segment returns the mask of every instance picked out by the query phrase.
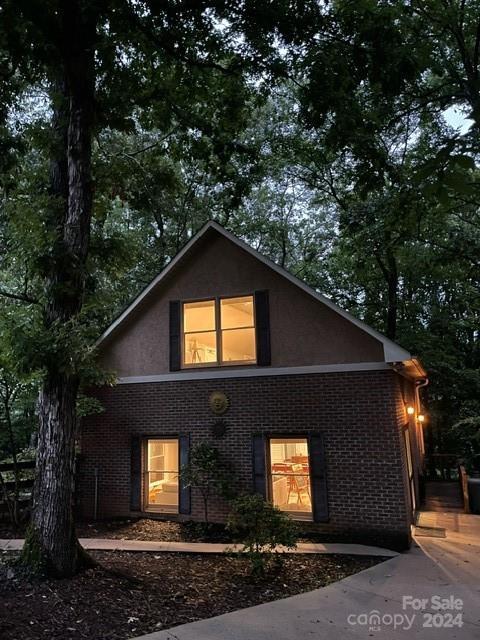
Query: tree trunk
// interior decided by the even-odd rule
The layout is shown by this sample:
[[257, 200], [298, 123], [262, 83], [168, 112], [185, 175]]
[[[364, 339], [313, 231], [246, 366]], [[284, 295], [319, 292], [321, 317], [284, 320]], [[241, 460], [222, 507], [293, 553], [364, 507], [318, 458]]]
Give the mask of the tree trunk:
[[28, 534], [23, 556], [32, 571], [57, 576], [73, 575], [79, 568], [83, 557], [76, 539], [72, 504], [74, 484], [75, 429], [76, 425], [75, 408], [78, 382], [70, 376], [50, 373], [45, 379], [39, 398], [39, 427], [37, 453], [36, 475], [31, 526]]
[[392, 250], [388, 247], [386, 251], [386, 259], [385, 261], [378, 250], [374, 252], [375, 257], [385, 279], [387, 286], [387, 307], [386, 330], [386, 336], [390, 339], [395, 341], [397, 329], [398, 305], [398, 271], [396, 259]]
[[[64, 76], [55, 83], [56, 98], [53, 102], [54, 110], [53, 126], [55, 143], [52, 147], [51, 180], [52, 195], [56, 198], [53, 217], [56, 237], [54, 256], [46, 276], [47, 302], [44, 315], [46, 328], [54, 339], [57, 331], [67, 324], [74, 324], [82, 306], [85, 287], [85, 265], [88, 252], [92, 203], [91, 152], [94, 100], [94, 63], [95, 17], [87, 2], [71, 0], [63, 6], [62, 23], [64, 39], [62, 46]], [[60, 577], [72, 575], [81, 567], [85, 558], [76, 537], [73, 513], [74, 467], [76, 424], [76, 403], [79, 383], [74, 354], [63, 353], [60, 348], [58, 358], [54, 357], [48, 362], [38, 404], [39, 420], [36, 479], [34, 490], [32, 521], [23, 554], [24, 561], [32, 570]]]

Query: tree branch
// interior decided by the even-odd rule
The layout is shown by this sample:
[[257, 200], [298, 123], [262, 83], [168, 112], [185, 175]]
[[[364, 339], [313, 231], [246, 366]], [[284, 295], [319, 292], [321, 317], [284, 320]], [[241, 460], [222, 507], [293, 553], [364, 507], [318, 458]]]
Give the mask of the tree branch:
[[39, 304], [38, 300], [24, 294], [18, 294], [0, 289], [0, 296], [30, 304]]
[[157, 47], [159, 47], [172, 58], [197, 68], [215, 70], [227, 75], [234, 75], [239, 72], [231, 67], [226, 67], [216, 62], [209, 60], [201, 60], [197, 58], [193, 58], [182, 52], [177, 50], [166, 42], [144, 23], [141, 18], [132, 8], [127, 2], [124, 6], [129, 18], [146, 38]]
[[478, 79], [479, 73], [479, 65], [480, 43], [480, 20], [477, 25], [476, 37], [474, 51], [473, 63], [474, 71], [474, 75], [476, 79]]

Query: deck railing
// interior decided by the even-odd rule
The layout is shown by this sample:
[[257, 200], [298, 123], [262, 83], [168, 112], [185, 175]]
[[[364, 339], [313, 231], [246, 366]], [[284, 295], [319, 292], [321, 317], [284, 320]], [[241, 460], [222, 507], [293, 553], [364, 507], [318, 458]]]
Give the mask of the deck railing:
[[425, 458], [425, 470], [426, 472], [424, 481], [435, 481], [454, 484], [458, 483], [460, 487], [460, 495], [465, 513], [470, 513], [469, 489], [468, 482], [469, 477], [464, 466], [456, 454], [441, 453], [435, 453]]
[[458, 456], [454, 454], [444, 453], [437, 453], [428, 455], [425, 459], [426, 479], [429, 480], [457, 480], [459, 477], [459, 471], [458, 467], [459, 463]]
[[465, 469], [464, 465], [459, 465], [459, 477], [464, 508], [464, 513], [470, 513], [469, 491], [468, 486], [468, 476]]

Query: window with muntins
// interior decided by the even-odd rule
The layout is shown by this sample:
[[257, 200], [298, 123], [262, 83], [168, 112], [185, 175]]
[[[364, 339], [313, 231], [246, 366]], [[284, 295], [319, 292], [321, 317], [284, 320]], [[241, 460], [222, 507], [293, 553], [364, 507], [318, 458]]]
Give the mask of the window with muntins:
[[270, 438], [269, 443], [268, 457], [269, 461], [270, 493], [273, 504], [279, 509], [288, 513], [295, 519], [312, 520], [312, 498], [310, 474], [310, 459], [308, 439], [304, 437], [285, 437], [283, 438]]
[[254, 299], [253, 295], [237, 297], [203, 300], [183, 303], [182, 324], [182, 363], [184, 367], [207, 366], [235, 364], [251, 364], [256, 362], [256, 349]]
[[145, 471], [145, 510], [172, 513], [178, 513], [179, 499], [179, 444], [177, 439], [163, 439], [154, 438], [146, 440]]

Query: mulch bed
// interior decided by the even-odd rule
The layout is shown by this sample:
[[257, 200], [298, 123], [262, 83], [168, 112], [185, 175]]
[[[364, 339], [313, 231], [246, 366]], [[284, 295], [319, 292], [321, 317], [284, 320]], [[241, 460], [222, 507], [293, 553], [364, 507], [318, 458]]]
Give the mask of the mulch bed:
[[285, 557], [281, 563], [272, 567], [265, 579], [258, 581], [252, 579], [248, 562], [243, 558], [221, 555], [181, 554], [162, 553], [92, 552], [92, 556], [102, 565], [86, 571], [71, 579], [31, 582], [19, 577], [9, 563], [11, 556], [5, 553], [0, 558], [0, 639], [5, 640], [77, 640], [87, 638], [91, 640], [116, 640], [125, 639], [319, 588], [370, 567], [385, 559], [377, 557], [307, 555]]
[[[200, 523], [190, 521], [182, 522], [166, 521], [150, 519], [133, 519], [126, 518], [92, 522], [78, 523], [77, 530], [78, 537], [87, 538], [99, 538], [153, 541], [200, 542], [220, 542], [229, 543], [233, 540], [222, 524], [210, 524], [208, 534]], [[26, 525], [15, 530], [8, 522], [2, 522], [0, 526], [0, 540], [25, 537]]]
[[17, 529], [12, 526], [9, 522], [0, 522], [0, 539], [6, 539], [21, 538], [25, 536], [26, 526], [22, 526]]
[[207, 535], [203, 526], [199, 523], [189, 521], [185, 522], [180, 522], [144, 519], [124, 519], [120, 520], [100, 521], [93, 523], [80, 523], [77, 527], [78, 537], [119, 539], [153, 541], [198, 542], [220, 542], [229, 543], [233, 540], [222, 524], [210, 524]]

